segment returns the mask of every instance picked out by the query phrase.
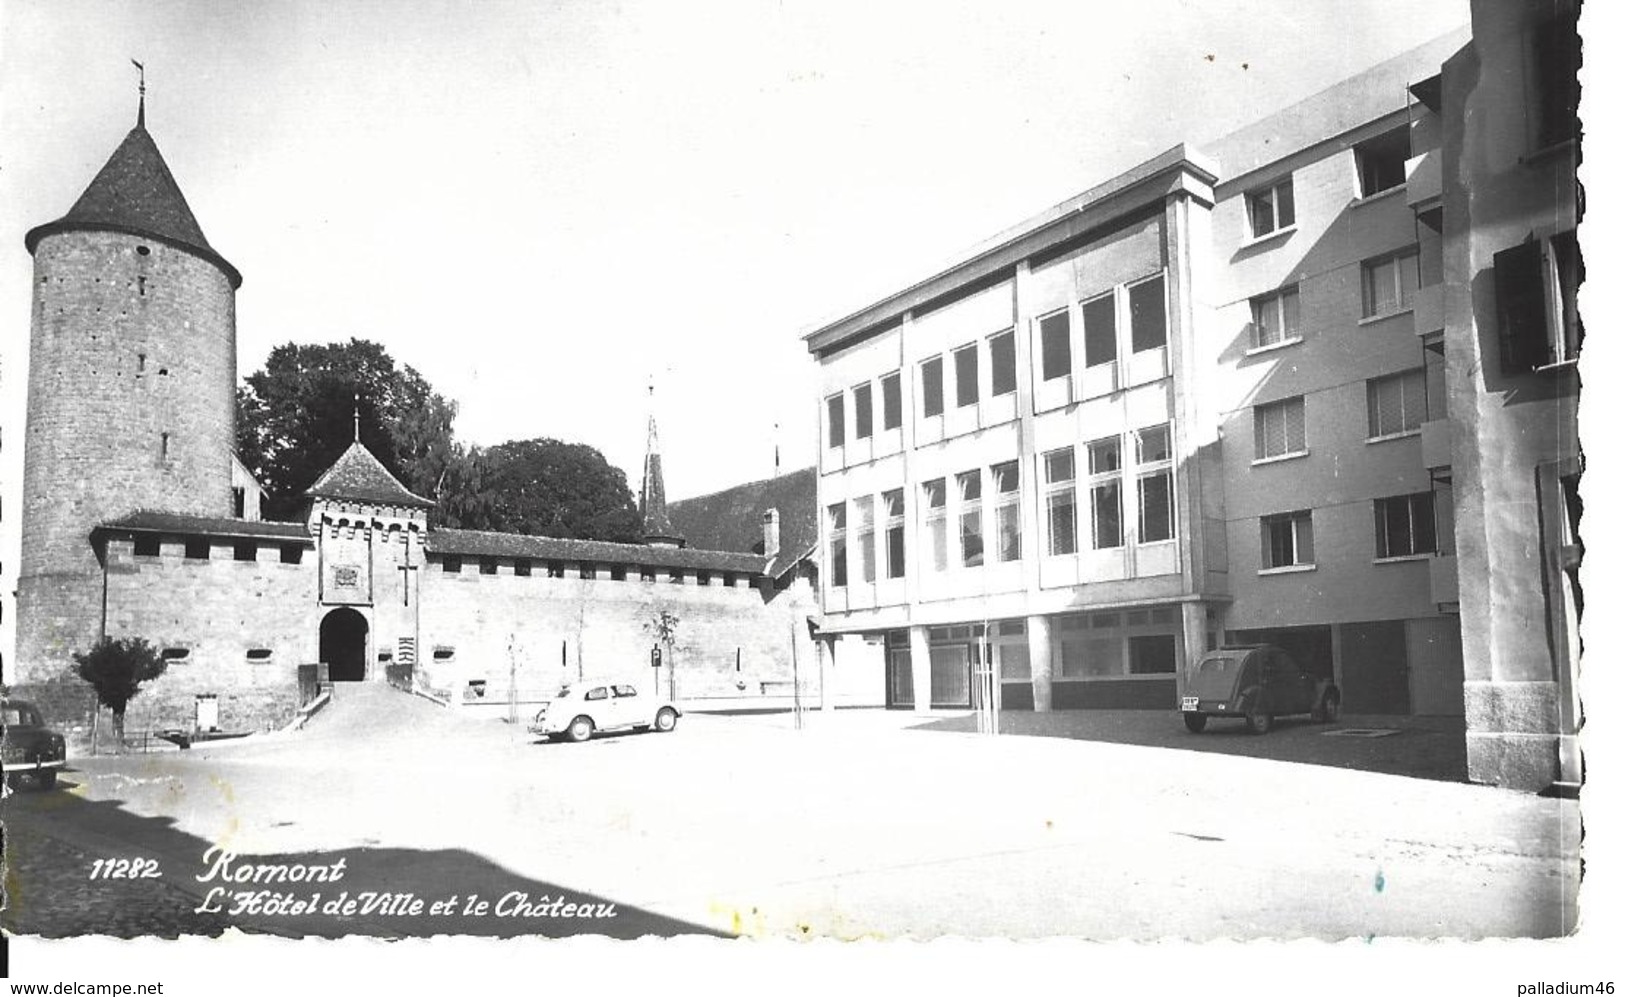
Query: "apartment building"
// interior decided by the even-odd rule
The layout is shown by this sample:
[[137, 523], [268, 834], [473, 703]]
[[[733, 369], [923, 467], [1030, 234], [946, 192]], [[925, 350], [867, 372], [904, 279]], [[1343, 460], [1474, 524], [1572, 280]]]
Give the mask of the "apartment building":
[[984, 687], [1006, 708], [1173, 707], [1187, 663], [1222, 640], [1273, 640], [1342, 685], [1348, 710], [1461, 714], [1463, 673], [1449, 480], [1430, 469], [1423, 447], [1448, 426], [1442, 332], [1419, 314], [1444, 280], [1443, 237], [1410, 195], [1411, 144], [1431, 127], [1410, 85], [1432, 78], [1468, 38], [1465, 32], [1434, 41], [1198, 151], [1181, 145], [994, 238], [940, 271], [805, 336], [821, 370], [819, 491], [825, 630], [880, 636], [887, 644], [887, 703], [920, 708], [973, 705]]

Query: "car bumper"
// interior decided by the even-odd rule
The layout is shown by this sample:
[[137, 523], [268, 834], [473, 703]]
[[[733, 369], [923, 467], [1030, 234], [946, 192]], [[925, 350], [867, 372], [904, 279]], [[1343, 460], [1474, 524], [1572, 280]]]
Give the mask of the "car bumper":
[[65, 767], [65, 759], [56, 759], [54, 760], [43, 760], [4, 762], [3, 769], [4, 773], [25, 772], [31, 772], [46, 769], [57, 769]]

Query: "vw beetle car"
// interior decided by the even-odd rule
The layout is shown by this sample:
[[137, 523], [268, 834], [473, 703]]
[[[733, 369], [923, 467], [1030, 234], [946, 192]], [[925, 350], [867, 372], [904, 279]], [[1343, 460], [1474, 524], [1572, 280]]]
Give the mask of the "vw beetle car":
[[4, 780], [9, 785], [15, 785], [18, 776], [31, 775], [40, 789], [51, 789], [55, 784], [58, 770], [65, 765], [65, 746], [63, 737], [47, 728], [39, 712], [32, 704], [17, 700], [4, 700], [0, 707], [4, 722], [3, 761]]
[[575, 742], [585, 741], [598, 731], [635, 729], [668, 732], [675, 728], [681, 711], [657, 695], [643, 694], [634, 683], [617, 680], [584, 680], [563, 686], [557, 695], [538, 711], [528, 728], [531, 732], [550, 738], [562, 737]]
[[1333, 722], [1339, 717], [1341, 700], [1339, 690], [1331, 681], [1306, 673], [1285, 651], [1270, 645], [1238, 645], [1222, 647], [1203, 656], [1191, 671], [1180, 706], [1186, 727], [1193, 733], [1203, 732], [1210, 717], [1244, 719], [1251, 733], [1262, 734], [1270, 730], [1277, 716], [1308, 713], [1315, 722]]

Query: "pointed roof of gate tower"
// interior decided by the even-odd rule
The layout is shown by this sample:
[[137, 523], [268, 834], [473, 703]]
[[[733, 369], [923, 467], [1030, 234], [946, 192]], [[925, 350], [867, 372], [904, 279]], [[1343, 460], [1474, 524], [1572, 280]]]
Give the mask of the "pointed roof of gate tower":
[[198, 255], [219, 267], [236, 289], [242, 282], [241, 274], [210, 246], [180, 189], [144, 122], [144, 96], [138, 112], [138, 121], [64, 217], [30, 230], [25, 237], [25, 246], [32, 255], [40, 239], [57, 232], [81, 230], [115, 231], [158, 240]]
[[410, 492], [357, 438], [303, 495], [308, 498], [326, 498], [433, 509], [434, 502]]

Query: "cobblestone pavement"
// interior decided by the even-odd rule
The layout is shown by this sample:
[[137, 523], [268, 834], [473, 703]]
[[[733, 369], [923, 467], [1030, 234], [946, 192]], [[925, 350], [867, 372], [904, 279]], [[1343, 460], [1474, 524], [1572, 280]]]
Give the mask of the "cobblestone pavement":
[[175, 938], [184, 935], [218, 936], [230, 925], [227, 919], [216, 914], [195, 914], [196, 898], [161, 879], [90, 880], [90, 871], [98, 856], [60, 840], [25, 828], [25, 822], [10, 822], [6, 829], [5, 909], [0, 912], [0, 925], [9, 935], [37, 935], [48, 939], [103, 935], [121, 938], [152, 936]]

